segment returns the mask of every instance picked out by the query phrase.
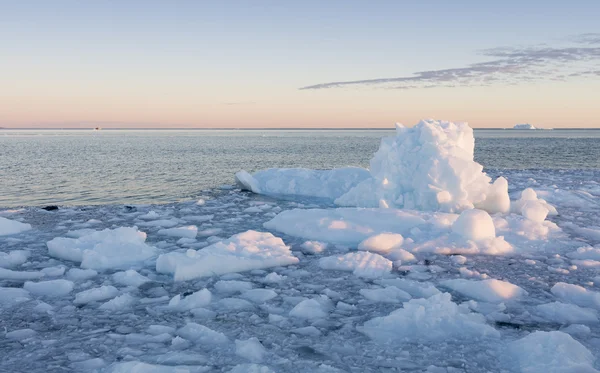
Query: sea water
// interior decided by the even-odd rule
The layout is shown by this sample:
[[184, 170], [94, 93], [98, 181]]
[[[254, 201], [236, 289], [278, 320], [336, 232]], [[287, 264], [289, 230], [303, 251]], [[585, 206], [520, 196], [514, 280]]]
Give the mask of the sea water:
[[[101, 130], [6, 130], [0, 130], [0, 206], [8, 207], [56, 204], [64, 205], [164, 203], [188, 200], [201, 194], [203, 190], [233, 183], [233, 173], [243, 169], [252, 172], [260, 169], [302, 167], [314, 169], [328, 169], [347, 166], [368, 167], [370, 158], [378, 148], [381, 137], [394, 134], [393, 130]], [[600, 131], [596, 130], [475, 130], [476, 143], [475, 160], [484, 165], [492, 175], [503, 174], [512, 170], [532, 169], [543, 170], [600, 170]]]

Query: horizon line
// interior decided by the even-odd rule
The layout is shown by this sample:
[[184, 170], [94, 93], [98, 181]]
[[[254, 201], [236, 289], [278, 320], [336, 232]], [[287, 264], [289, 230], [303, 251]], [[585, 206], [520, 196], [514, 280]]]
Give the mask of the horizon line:
[[[137, 130], [391, 130], [395, 130], [395, 127], [238, 127], [149, 127], [61, 127], [0, 127], [0, 130], [68, 130], [91, 131]], [[533, 130], [525, 129], [516, 129], [512, 127], [470, 127], [475, 130], [501, 130], [530, 131], [569, 130], [600, 130], [600, 127], [557, 127], [551, 128], [537, 127]]]

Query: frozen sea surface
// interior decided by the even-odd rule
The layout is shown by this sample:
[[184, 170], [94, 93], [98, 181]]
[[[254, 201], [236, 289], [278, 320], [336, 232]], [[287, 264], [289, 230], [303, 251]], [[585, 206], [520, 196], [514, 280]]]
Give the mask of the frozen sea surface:
[[[71, 371], [118, 371], [197, 372], [261, 371], [288, 372], [488, 372], [517, 371], [516, 362], [541, 364], [533, 372], [552, 371], [552, 366], [573, 366], [574, 362], [593, 364], [600, 351], [599, 299], [600, 251], [569, 255], [574, 247], [549, 254], [542, 252], [509, 256], [457, 256], [417, 253], [381, 279], [342, 270], [325, 270], [319, 265], [321, 258], [355, 252], [356, 247], [332, 244], [321, 245], [273, 231], [299, 260], [296, 264], [176, 281], [171, 273], [159, 273], [146, 246], [156, 249], [155, 256], [172, 252], [187, 253], [249, 230], [268, 232], [262, 225], [284, 210], [334, 207], [330, 201], [312, 198], [272, 198], [231, 189], [213, 189], [203, 193], [202, 200], [158, 205], [116, 205], [68, 207], [49, 212], [35, 207], [0, 210], [0, 216], [31, 225], [31, 229], [0, 237], [0, 352], [0, 371], [54, 372]], [[528, 170], [499, 172], [509, 180], [511, 195], [529, 186], [558, 208], [560, 215], [549, 217], [583, 247], [600, 244], [600, 170]], [[148, 236], [128, 235], [140, 254], [129, 259], [127, 270], [115, 267], [85, 268], [80, 262], [49, 255], [47, 242], [59, 237], [76, 241], [97, 230], [136, 226]], [[444, 281], [460, 279], [474, 281], [491, 278], [512, 283], [523, 291], [499, 283], [487, 283], [462, 289]], [[504, 301], [488, 303], [477, 297], [494, 292]], [[197, 235], [170, 230], [174, 227], [197, 226]], [[564, 353], [548, 367], [544, 361], [557, 348]], [[91, 255], [111, 254], [103, 245], [88, 248]], [[408, 309], [411, 313], [394, 313], [402, 302], [413, 299], [399, 310]], [[558, 283], [582, 286], [583, 291], [567, 287]], [[276, 242], [268, 241], [270, 246], [285, 250]], [[527, 351], [527, 346], [541, 346], [536, 351]], [[562, 329], [560, 334], [538, 334]], [[558, 302], [559, 306], [538, 306]], [[448, 300], [440, 292], [450, 292]]]
[[[232, 183], [234, 173], [242, 169], [252, 172], [267, 168], [303, 167], [313, 169], [328, 169], [347, 166], [367, 167], [370, 159], [379, 146], [381, 137], [391, 134], [393, 130], [337, 130], [333, 131], [295, 130], [212, 130], [106, 130], [100, 131], [0, 130], [0, 206], [35, 206], [61, 204], [73, 205], [143, 203], [164, 203], [188, 200], [199, 195], [201, 190]], [[502, 169], [600, 169], [600, 130], [519, 131], [515, 130], [475, 130], [476, 144], [475, 159], [489, 170]]]
[[[94, 134], [42, 132], [39, 137], [13, 132], [2, 141], [2, 167], [8, 183], [2, 194], [12, 207], [0, 208], [0, 371], [57, 372], [448, 372], [597, 372], [600, 347], [600, 173], [597, 137], [572, 139], [557, 131], [528, 131], [526, 136], [514, 131], [480, 131], [475, 159], [487, 164], [487, 176], [473, 159], [474, 142], [471, 129], [464, 124], [427, 120], [410, 129], [398, 125], [395, 136], [384, 139], [368, 170], [349, 168], [334, 171], [280, 170], [236, 174], [238, 183], [258, 194], [243, 191], [230, 184], [236, 171], [278, 166], [324, 168], [349, 165], [364, 166], [379, 142], [382, 131], [300, 131], [210, 132], [180, 131]], [[61, 205], [49, 211], [34, 205], [51, 203]]]

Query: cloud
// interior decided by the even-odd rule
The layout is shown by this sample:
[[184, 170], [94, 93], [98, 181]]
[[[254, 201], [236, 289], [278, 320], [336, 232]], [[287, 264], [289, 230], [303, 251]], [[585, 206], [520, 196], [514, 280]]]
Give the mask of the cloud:
[[600, 68], [600, 44], [600, 34], [583, 34], [572, 40], [581, 45], [576, 46], [556, 47], [541, 46], [531, 47], [508, 47], [487, 49], [479, 52], [480, 56], [491, 57], [490, 61], [470, 64], [463, 67], [417, 72], [410, 76], [331, 82], [317, 84], [303, 87], [298, 89], [305, 90], [339, 88], [353, 86], [380, 86], [396, 89], [408, 89], [459, 86], [487, 85], [497, 83], [515, 84], [526, 81], [547, 80], [565, 80], [569, 77], [585, 75], [594, 75], [595, 68]]
[[572, 39], [574, 42], [584, 44], [600, 44], [600, 33], [585, 33], [587, 34], [582, 34], [574, 36]]

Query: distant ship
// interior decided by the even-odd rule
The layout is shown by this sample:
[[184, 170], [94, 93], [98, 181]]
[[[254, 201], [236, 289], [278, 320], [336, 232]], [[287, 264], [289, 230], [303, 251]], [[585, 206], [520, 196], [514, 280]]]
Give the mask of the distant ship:
[[92, 129], [95, 131], [98, 131], [103, 129], [100, 127], [96, 127]]

